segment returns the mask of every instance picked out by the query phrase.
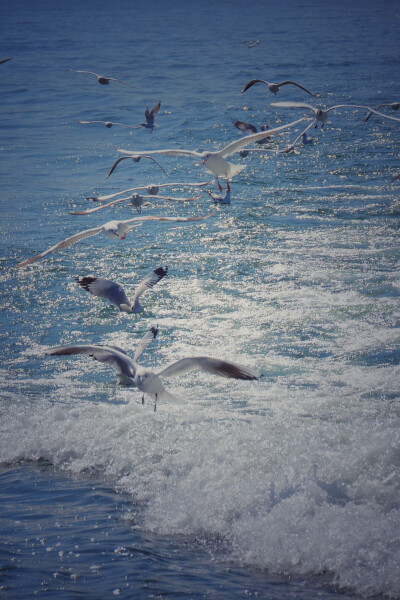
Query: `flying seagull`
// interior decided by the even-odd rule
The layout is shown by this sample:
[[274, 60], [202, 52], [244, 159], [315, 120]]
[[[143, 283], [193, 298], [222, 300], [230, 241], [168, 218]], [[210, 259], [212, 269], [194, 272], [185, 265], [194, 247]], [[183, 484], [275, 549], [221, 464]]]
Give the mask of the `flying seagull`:
[[202, 196], [180, 198], [180, 197], [161, 196], [152, 194], [146, 195], [135, 193], [130, 196], [116, 199], [91, 209], [78, 211], [70, 211], [70, 214], [75, 215], [87, 215], [115, 205], [129, 200], [133, 207], [137, 209], [137, 210], [140, 215], [142, 206], [150, 206], [149, 202], [144, 203], [145, 199], [163, 200], [175, 202], [186, 202], [199, 200]]
[[124, 124], [118, 122], [114, 122], [98, 120], [76, 120], [77, 123], [82, 124], [102, 124], [106, 126], [107, 128], [111, 128], [113, 126], [119, 126], [132, 129], [137, 129], [141, 127], [139, 126], [132, 126]]
[[217, 213], [213, 213], [208, 215], [197, 217], [172, 217], [150, 216], [142, 216], [127, 220], [113, 221], [108, 222], [98, 227], [86, 230], [72, 236], [60, 242], [42, 253], [35, 256], [16, 265], [16, 268], [20, 268], [37, 261], [49, 254], [68, 247], [85, 238], [97, 235], [103, 231], [109, 239], [125, 239], [128, 232], [133, 229], [142, 225], [142, 221], [178, 222], [189, 222], [203, 220], [215, 215]]
[[138, 350], [132, 360], [122, 348], [111, 346], [85, 345], [72, 345], [70, 346], [59, 346], [51, 349], [45, 354], [55, 356], [81, 354], [86, 354], [98, 361], [103, 362], [111, 366], [116, 370], [119, 383], [126, 385], [138, 387], [143, 393], [142, 398], [142, 404], [144, 404], [144, 394], [150, 394], [155, 400], [154, 411], [156, 411], [158, 398], [171, 396], [161, 382], [162, 377], [172, 377], [186, 374], [194, 370], [198, 370], [223, 377], [247, 380], [257, 380], [262, 376], [247, 367], [218, 359], [202, 356], [184, 358], [177, 361], [157, 372], [147, 369], [136, 362], [138, 358]]
[[287, 108], [300, 108], [307, 109], [312, 111], [315, 117], [315, 127], [317, 127], [318, 122], [322, 123], [321, 128], [323, 127], [329, 116], [329, 112], [336, 109], [341, 108], [360, 108], [365, 109], [384, 118], [400, 122], [400, 119], [393, 117], [388, 116], [378, 112], [370, 107], [364, 105], [346, 104], [341, 104], [332, 106], [326, 109], [317, 108], [307, 103], [300, 102], [282, 101], [271, 103], [271, 106]]
[[[226, 192], [224, 196], [217, 194], [209, 190], [207, 191], [211, 198], [215, 204], [231, 204], [231, 188], [229, 182], [230, 181], [227, 181], [227, 185]], [[222, 190], [222, 186], [219, 185], [220, 189], [220, 193]]]
[[295, 125], [303, 121], [303, 118], [276, 128], [246, 136], [230, 143], [220, 150], [216, 151], [197, 152], [197, 151], [181, 149], [171, 149], [148, 151], [130, 151], [122, 149], [117, 149], [117, 151], [127, 155], [137, 156], [148, 155], [190, 156], [200, 159], [199, 165], [203, 165], [218, 177], [221, 176], [230, 179], [242, 170], [246, 166], [242, 165], [233, 164], [225, 160], [226, 157], [238, 152], [243, 148], [251, 144]]
[[[390, 106], [393, 110], [397, 111], [400, 107], [400, 103], [399, 102], [396, 102], [392, 103], [387, 103], [381, 104], [375, 107], [374, 108], [375, 111], [380, 110], [378, 109], [386, 106]], [[369, 119], [374, 113], [371, 111], [367, 116], [365, 120], [366, 121], [370, 120]]]
[[142, 159], [140, 158], [145, 158], [150, 160], [154, 162], [163, 172], [166, 176], [167, 175], [166, 171], [163, 168], [154, 158], [148, 155], [134, 156], [128, 155], [130, 156], [124, 156], [120, 158], [114, 163], [106, 177], [107, 178], [111, 177], [110, 176], [114, 171], [119, 163], [124, 160], [128, 159], [132, 160], [136, 163], [137, 163]]
[[162, 184], [150, 184], [146, 186], [135, 187], [124, 190], [107, 195], [101, 196], [96, 196], [86, 197], [86, 199], [102, 202], [109, 200], [116, 197], [116, 196], [135, 191], [146, 190], [148, 194], [153, 195], [157, 195], [160, 188], [165, 187], [202, 187], [211, 184], [214, 180], [203, 182], [193, 182], [195, 183], [187, 182], [164, 183]]
[[78, 73], [84, 73], [92, 75], [96, 77], [97, 77], [98, 83], [102, 85], [109, 85], [110, 81], [115, 81], [132, 88], [137, 89], [135, 87], [130, 84], [115, 78], [102, 76], [96, 73], [84, 70], [79, 70], [71, 69], [69, 70]]
[[292, 85], [296, 86], [309, 94], [309, 95], [313, 96], [315, 95], [303, 86], [293, 81], [283, 81], [279, 83], [271, 83], [261, 79], [253, 79], [246, 83], [245, 87], [241, 90], [241, 94], [247, 91], [251, 87], [255, 84], [262, 83], [268, 86], [269, 91], [275, 95], [279, 92], [281, 87], [288, 85]]
[[120, 311], [130, 313], [137, 313], [143, 310], [142, 306], [139, 299], [146, 291], [152, 288], [162, 279], [167, 275], [168, 267], [160, 267], [149, 273], [139, 284], [136, 289], [132, 302], [130, 302], [123, 287], [119, 284], [111, 280], [89, 276], [80, 278], [76, 276], [75, 280], [81, 287], [95, 296], [105, 298], [118, 307]]
[[153, 108], [150, 112], [147, 106], [145, 112], [145, 117], [146, 121], [141, 123], [140, 126], [146, 128], [150, 129], [150, 133], [152, 133], [154, 127], [156, 127], [155, 123], [154, 122], [157, 115], [159, 111], [161, 105], [161, 101], [159, 101]]

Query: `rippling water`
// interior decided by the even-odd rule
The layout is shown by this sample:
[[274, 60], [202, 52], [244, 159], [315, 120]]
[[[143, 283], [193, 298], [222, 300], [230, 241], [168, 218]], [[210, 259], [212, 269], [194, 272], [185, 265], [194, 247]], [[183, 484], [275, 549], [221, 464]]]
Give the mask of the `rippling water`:
[[[121, 165], [109, 179], [104, 179], [120, 148], [143, 150], [173, 147], [204, 150], [225, 145], [240, 135], [232, 121], [282, 124], [300, 117], [301, 111], [270, 107], [273, 100], [292, 100], [327, 106], [350, 102], [372, 105], [400, 100], [398, 44], [400, 20], [395, 2], [354, 5], [288, 1], [281, 4], [255, 2], [150, 3], [114, 2], [25, 3], [2, 3], [1, 58], [12, 57], [1, 69], [1, 203], [2, 259], [0, 495], [1, 512], [0, 593], [8, 598], [37, 596], [229, 598], [399, 597], [399, 471], [399, 186], [390, 180], [399, 170], [399, 123], [374, 116], [365, 124], [365, 110], [334, 110], [324, 128], [311, 130], [314, 143], [291, 154], [276, 154], [295, 134], [270, 144], [268, 152], [232, 159], [247, 166], [232, 182], [232, 205], [218, 208], [216, 217], [199, 224], [147, 224], [116, 243], [97, 235], [19, 271], [12, 267], [73, 234], [116, 218], [130, 219], [133, 210], [123, 205], [86, 216], [72, 216], [69, 211], [93, 207], [85, 197], [152, 183], [206, 181], [210, 175], [190, 158], [157, 157], [168, 177], [151, 161]], [[155, 414], [149, 401], [143, 408], [138, 391], [117, 386], [113, 371], [91, 360], [43, 356], [49, 346], [70, 343], [113, 343], [132, 353], [148, 326], [158, 323], [160, 336], [141, 359], [146, 366], [158, 368], [186, 355], [211, 355], [237, 361], [264, 373], [260, 382], [230, 381], [194, 373], [165, 383], [175, 398], [161, 402]], [[169, 275], [143, 299], [144, 313], [128, 315], [80, 290], [73, 277], [91, 274], [116, 279], [131, 292], [144, 274], [161, 265], [169, 265]], [[100, 119], [136, 124], [160, 98], [162, 103], [154, 132], [76, 124], [75, 119]], [[203, 189], [201, 201], [177, 205], [154, 200], [144, 214], [203, 215], [214, 209]], [[247, 80], [257, 77], [274, 81], [294, 79], [319, 95], [315, 99], [288, 85], [274, 98], [262, 84], [239, 94]], [[132, 83], [134, 90], [116, 83], [102, 87], [89, 75], [73, 73], [69, 69], [88, 69]], [[241, 41], [259, 38], [261, 43], [249, 49]]]

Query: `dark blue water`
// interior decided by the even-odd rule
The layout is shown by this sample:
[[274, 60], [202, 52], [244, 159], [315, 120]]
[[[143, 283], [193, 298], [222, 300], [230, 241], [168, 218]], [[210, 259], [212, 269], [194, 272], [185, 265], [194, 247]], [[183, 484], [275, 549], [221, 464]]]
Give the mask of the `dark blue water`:
[[[220, 148], [241, 135], [232, 124], [236, 120], [279, 125], [303, 116], [303, 111], [270, 107], [272, 100], [301, 101], [324, 107], [345, 103], [375, 105], [400, 101], [399, 66], [400, 9], [397, 3], [231, 2], [80, 2], [1, 2], [0, 58], [13, 58], [0, 66], [1, 265], [0, 536], [0, 596], [7, 598], [47, 597], [206, 598], [395, 598], [400, 596], [399, 439], [400, 289], [399, 182], [390, 182], [399, 171], [399, 123], [374, 116], [365, 124], [365, 110], [332, 110], [325, 128], [312, 129], [313, 143], [287, 155], [277, 153], [301, 131], [300, 127], [268, 145], [266, 152], [230, 159], [247, 166], [232, 181], [232, 205], [217, 208], [217, 216], [200, 224], [146, 224], [123, 241], [93, 236], [19, 271], [14, 266], [77, 232], [116, 218], [128, 219], [136, 214], [124, 203], [83, 217], [69, 214], [95, 206], [87, 197], [154, 183], [208, 181], [210, 174], [189, 157], [157, 157], [167, 176], [152, 161], [124, 162], [106, 179], [119, 147], [136, 150]], [[142, 357], [143, 364], [157, 369], [187, 355], [210, 355], [240, 362], [265, 374], [259, 382], [230, 381], [196, 373], [165, 381], [174, 397], [160, 403], [156, 414], [136, 390], [117, 386], [113, 370], [85, 358], [45, 357], [48, 347], [67, 343], [116, 344], [132, 354], [140, 337], [152, 324], [159, 324], [159, 338]], [[128, 315], [78, 289], [74, 277], [92, 274], [120, 281], [131, 295], [139, 279], [159, 265], [169, 265], [168, 276], [143, 298], [144, 313]], [[171, 204], [153, 199], [144, 215], [204, 215], [215, 209], [206, 191], [176, 187], [173, 196], [202, 195], [197, 202]], [[109, 120], [134, 125], [143, 121], [145, 108], [162, 100], [154, 131], [77, 124], [76, 120]], [[275, 98], [261, 83], [239, 94], [251, 78], [297, 81], [318, 95], [315, 99], [290, 85]], [[135, 89], [114, 82], [101, 87], [93, 77], [69, 69], [93, 71], [131, 83]], [[241, 42], [257, 39], [261, 43], [249, 49]], [[384, 114], [399, 116], [389, 106]]]

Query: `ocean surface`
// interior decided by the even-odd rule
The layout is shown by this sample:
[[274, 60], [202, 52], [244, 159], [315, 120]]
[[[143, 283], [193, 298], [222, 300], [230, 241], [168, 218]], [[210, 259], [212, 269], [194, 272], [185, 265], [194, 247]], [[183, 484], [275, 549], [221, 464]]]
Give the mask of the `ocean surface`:
[[[214, 206], [206, 189], [217, 191], [216, 182], [202, 188], [164, 188], [175, 197], [202, 196], [188, 203], [151, 199], [143, 215], [217, 215], [200, 223], [147, 223], [116, 242], [97, 234], [19, 270], [15, 266], [72, 235], [114, 219], [130, 219], [137, 214], [127, 202], [84, 216], [69, 214], [97, 206], [86, 198], [150, 184], [211, 181], [212, 175], [192, 157], [156, 156], [167, 175], [152, 160], [123, 161], [107, 180], [107, 173], [119, 155], [117, 148], [146, 151], [176, 147], [200, 151], [220, 148], [244, 135], [233, 126], [235, 120], [278, 126], [312, 114], [309, 110], [272, 107], [272, 101], [289, 100], [325, 107], [341, 104], [376, 105], [400, 101], [400, 6], [398, 2], [207, 0], [196, 2], [72, 0], [68, 2], [1, 0], [0, 39], [0, 63], [1, 275], [0, 522], [0, 598], [49, 598], [290, 599], [400, 598], [399, 398], [400, 394], [400, 186], [399, 123], [374, 115], [365, 123], [366, 109], [344, 108], [330, 111], [325, 128], [310, 129], [313, 144], [298, 144], [293, 153], [278, 153], [302, 131], [303, 123], [265, 144], [265, 151], [228, 159], [247, 167], [232, 179], [231, 205]], [[141, 358], [141, 363], [156, 370], [184, 356], [212, 356], [240, 363], [264, 374], [259, 381], [231, 380], [197, 372], [164, 381], [172, 397], [159, 401], [156, 413], [150, 396], [142, 406], [139, 390], [120, 386], [112, 369], [87, 357], [48, 357], [45, 351], [59, 344], [115, 344], [131, 354], [149, 326], [158, 324], [160, 334]], [[117, 280], [131, 295], [144, 274], [168, 264], [168, 276], [143, 297], [144, 312], [130, 315], [80, 289], [74, 277], [90, 275]], [[154, 131], [75, 122], [79, 120], [102, 120], [134, 125], [161, 99]], [[290, 84], [275, 97], [263, 83], [239, 92], [254, 77], [274, 82], [292, 79], [314, 92], [315, 97]], [[91, 71], [127, 82], [100, 86], [92, 75], [74, 72], [70, 69]], [[385, 106], [381, 113], [399, 118], [400, 114]], [[250, 48], [243, 41], [261, 40]]]

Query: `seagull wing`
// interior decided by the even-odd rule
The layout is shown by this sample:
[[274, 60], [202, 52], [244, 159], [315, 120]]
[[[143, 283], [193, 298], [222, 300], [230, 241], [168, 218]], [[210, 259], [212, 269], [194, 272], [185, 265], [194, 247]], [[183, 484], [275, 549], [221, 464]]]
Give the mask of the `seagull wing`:
[[195, 217], [173, 217], [151, 216], [146, 216], [136, 217], [132, 219], [126, 220], [121, 222], [127, 225], [132, 224], [132, 227], [134, 227], [133, 223], [140, 221], [150, 221], [173, 222], [189, 222], [203, 220], [209, 218], [218, 214], [219, 213], [212, 213], [203, 216]]
[[97, 77], [100, 77], [100, 75], [94, 72], [92, 72], [84, 70], [79, 70], [71, 69], [69, 70], [78, 73], [82, 73], [91, 74]]
[[134, 85], [133, 87], [132, 85], [118, 79], [110, 77], [106, 77], [105, 79], [107, 79], [111, 81], [115, 81], [132, 88], [135, 89], [136, 89]]
[[154, 119], [158, 113], [161, 105], [161, 101], [159, 101], [153, 108], [150, 113], [150, 117]]
[[109, 178], [119, 163], [124, 160], [128, 159], [132, 159], [132, 156], [124, 156], [120, 158], [114, 163], [106, 177], [107, 178]]
[[131, 378], [135, 376], [136, 368], [134, 362], [126, 353], [121, 351], [115, 347], [110, 346], [80, 345], [73, 345], [69, 346], [59, 346], [51, 349], [45, 354], [50, 355], [65, 355], [86, 354], [96, 360], [110, 365], [119, 373], [127, 376]]
[[87, 276], [80, 279], [77, 277], [75, 278], [77, 282], [81, 287], [95, 296], [105, 298], [115, 305], [119, 307], [123, 304], [130, 306], [130, 303], [123, 287], [119, 284], [111, 280]]
[[301, 85], [293, 81], [284, 81], [277, 84], [280, 88], [281, 87], [289, 84], [294, 85], [311, 95], [314, 96], [308, 89]]
[[102, 226], [83, 231], [68, 238], [59, 243], [45, 251], [40, 254], [33, 257], [15, 266], [18, 268], [23, 267], [39, 260], [46, 256], [47, 254], [63, 249], [72, 245], [78, 241], [87, 237], [96, 235], [102, 231]]
[[248, 380], [254, 380], [259, 379], [261, 375], [246, 367], [233, 363], [228, 362], [221, 360], [208, 357], [191, 357], [182, 359], [168, 366], [158, 373], [159, 376], [166, 377], [172, 377], [185, 374], [194, 370], [198, 370], [224, 377]]
[[136, 156], [155, 155], [182, 156], [190, 156], [201, 157], [204, 155], [195, 151], [182, 149], [167, 149], [163, 150], [141, 151], [131, 151], [118, 148], [117, 147], [117, 151], [124, 154], [136, 157]]
[[167, 275], [168, 267], [164, 267], [166, 268], [160, 267], [156, 269], [150, 273], [140, 282], [135, 291], [132, 303], [132, 309], [134, 310], [139, 298], [143, 293], [152, 288], [163, 278]]
[[158, 325], [156, 326], [152, 326], [146, 333], [142, 339], [139, 343], [136, 349], [133, 361], [137, 361], [138, 359], [156, 337], [158, 333]]
[[271, 107], [272, 106], [287, 108], [305, 108], [310, 110], [315, 113], [316, 113], [318, 109], [307, 103], [300, 102], [284, 101], [279, 101], [271, 103]]
[[[93, 213], [108, 207], [125, 201], [130, 200], [131, 196], [128, 197], [120, 198], [116, 200], [103, 204], [92, 209], [85, 210], [81, 211], [70, 211], [70, 214], [77, 215], [85, 215]], [[110, 196], [114, 196], [114, 193], [113, 195]]]
[[269, 83], [267, 81], [259, 79], [253, 79], [246, 83], [246, 84], [242, 90], [241, 91], [242, 94], [255, 84], [258, 83], [263, 83], [267, 85], [269, 85]]
[[305, 120], [302, 118], [288, 124], [282, 126], [246, 136], [229, 144], [222, 149], [219, 154], [224, 158], [238, 151], [256, 141], [261, 140], [274, 134], [284, 130], [297, 124]]

